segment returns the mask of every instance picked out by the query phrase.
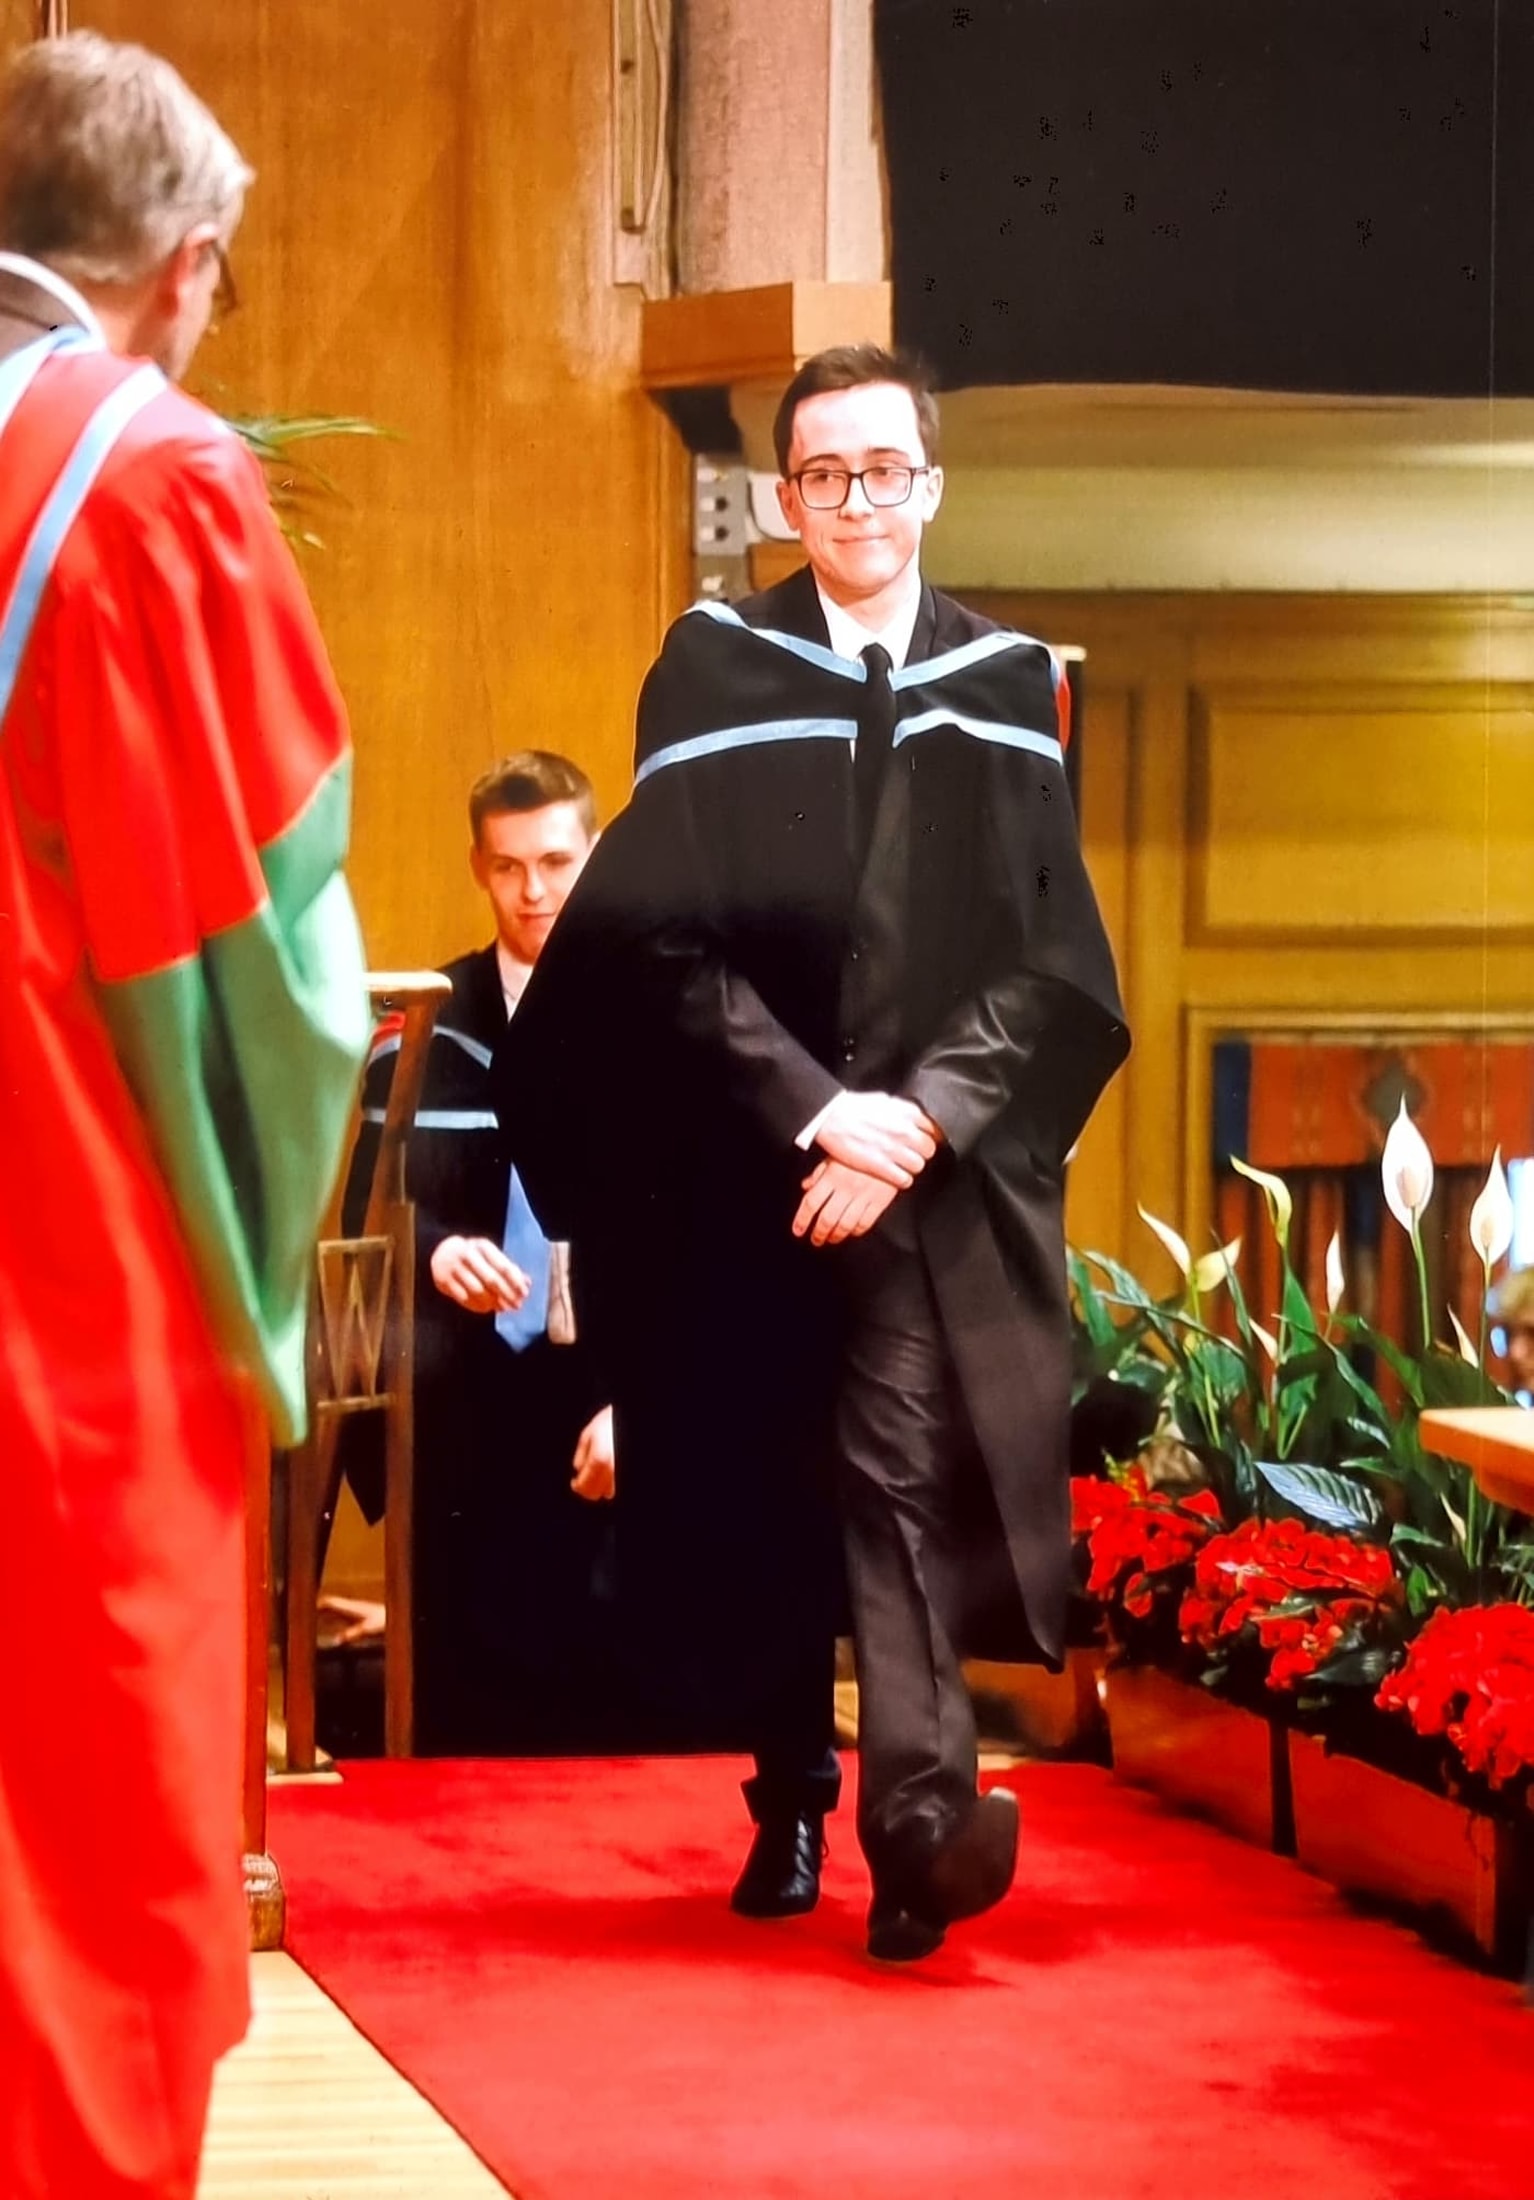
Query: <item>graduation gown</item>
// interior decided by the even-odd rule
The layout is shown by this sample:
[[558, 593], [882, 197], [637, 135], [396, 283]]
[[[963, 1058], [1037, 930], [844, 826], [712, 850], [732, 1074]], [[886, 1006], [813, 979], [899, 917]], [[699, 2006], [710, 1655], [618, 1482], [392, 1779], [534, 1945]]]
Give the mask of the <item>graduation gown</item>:
[[[838, 1252], [792, 1239], [789, 1226], [810, 1161], [793, 1140], [842, 1084], [907, 1093], [942, 1124], [947, 1142], [893, 1225], [918, 1233], [992, 1500], [976, 1530], [972, 1578], [1017, 1585], [1034, 1654], [1060, 1654], [1068, 1567], [1069, 1335], [1061, 1218], [1064, 1159], [1128, 1042], [1109, 948], [1082, 861], [1062, 763], [1058, 669], [1049, 651], [927, 589], [907, 665], [894, 675], [899, 718], [872, 839], [861, 848], [853, 810], [853, 753], [865, 668], [832, 655], [809, 573], [736, 606], [700, 605], [674, 624], [640, 699], [634, 798], [603, 838], [563, 913], [498, 1058], [498, 1098], [544, 1224], [577, 1238], [610, 1354], [629, 1531], [692, 1634], [717, 1629], [716, 1662], [746, 1685], [831, 1614], [824, 1462], [840, 1335]], [[544, 1064], [537, 1092], [514, 1088], [523, 1048]]]
[[[605, 1401], [585, 1342], [555, 1344], [544, 1336], [515, 1353], [498, 1337], [492, 1317], [463, 1309], [436, 1289], [429, 1270], [432, 1253], [451, 1234], [503, 1240], [512, 1157], [490, 1104], [488, 1066], [508, 1019], [494, 943], [445, 965], [453, 989], [434, 1026], [421, 1098], [407, 1150], [407, 1185], [416, 1210], [416, 1327], [415, 1338], [417, 1735], [424, 1753], [613, 1747], [622, 1739], [609, 1651], [613, 1505], [588, 1503], [570, 1489], [571, 1466], [580, 1431]], [[376, 1035], [364, 1081], [362, 1124], [347, 1186], [347, 1226], [360, 1226], [399, 1043], [387, 1024]], [[348, 1471], [369, 1518], [381, 1516], [384, 1479], [376, 1416], [361, 1416], [343, 1434]]]
[[0, 1549], [0, 2190], [17, 2200], [191, 2199], [212, 2062], [245, 2027], [247, 1931], [240, 1875], [244, 1644], [244, 1412], [236, 1368], [253, 1377], [280, 1436], [292, 1438], [302, 1417], [302, 1340], [313, 1234], [337, 1163], [368, 1025], [359, 942], [339, 870], [349, 806], [346, 723], [311, 614], [254, 463], [221, 424], [148, 367], [116, 358], [76, 330], [0, 357], [0, 1314], [7, 1370], [0, 1392], [5, 1528]]

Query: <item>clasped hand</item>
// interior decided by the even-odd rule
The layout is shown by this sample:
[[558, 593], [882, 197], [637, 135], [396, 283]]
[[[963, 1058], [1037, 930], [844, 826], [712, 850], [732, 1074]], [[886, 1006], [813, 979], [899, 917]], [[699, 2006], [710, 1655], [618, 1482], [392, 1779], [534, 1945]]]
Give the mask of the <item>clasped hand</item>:
[[804, 1194], [792, 1224], [793, 1233], [820, 1247], [865, 1234], [876, 1225], [900, 1191], [908, 1189], [937, 1150], [941, 1135], [937, 1125], [913, 1102], [888, 1093], [847, 1093], [833, 1101], [816, 1128], [816, 1141], [826, 1156], [803, 1182]]

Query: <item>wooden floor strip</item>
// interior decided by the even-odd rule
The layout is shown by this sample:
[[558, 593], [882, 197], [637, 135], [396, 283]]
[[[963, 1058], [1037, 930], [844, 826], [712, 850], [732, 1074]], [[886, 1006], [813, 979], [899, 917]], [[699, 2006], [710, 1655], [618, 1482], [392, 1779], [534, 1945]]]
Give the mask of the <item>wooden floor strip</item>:
[[505, 2200], [506, 2190], [436, 2112], [361, 2035], [342, 2012], [287, 1955], [274, 1953], [252, 1956], [253, 2019], [248, 2039], [221, 2064], [215, 2086], [198, 2200], [429, 2200]]

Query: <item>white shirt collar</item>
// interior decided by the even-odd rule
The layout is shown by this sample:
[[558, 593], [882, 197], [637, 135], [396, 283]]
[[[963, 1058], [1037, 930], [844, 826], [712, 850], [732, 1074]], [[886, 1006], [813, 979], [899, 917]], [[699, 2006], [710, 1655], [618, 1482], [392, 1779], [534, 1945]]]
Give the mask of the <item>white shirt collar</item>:
[[17, 278], [48, 294], [66, 309], [67, 314], [100, 342], [105, 343], [105, 334], [96, 313], [79, 291], [53, 269], [24, 255], [0, 251], [0, 274]]
[[512, 955], [503, 942], [496, 939], [496, 953], [500, 980], [508, 1018], [514, 1013], [532, 970], [532, 965]]
[[833, 602], [822, 589], [817, 578], [815, 583], [833, 651], [838, 655], [856, 661], [870, 643], [880, 643], [888, 653], [893, 668], [900, 668], [906, 661], [921, 605], [922, 583], [918, 566], [913, 562], [909, 570], [907, 589], [899, 609], [883, 628], [874, 631], [862, 625], [843, 607]]

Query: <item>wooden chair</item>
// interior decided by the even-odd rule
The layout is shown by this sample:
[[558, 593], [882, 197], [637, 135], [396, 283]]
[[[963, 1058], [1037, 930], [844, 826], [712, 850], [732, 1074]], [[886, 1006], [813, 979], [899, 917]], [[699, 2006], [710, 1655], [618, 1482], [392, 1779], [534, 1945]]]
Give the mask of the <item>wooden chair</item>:
[[309, 1331], [310, 1431], [304, 1444], [287, 1455], [283, 1640], [287, 1770], [314, 1769], [317, 1620], [321, 1576], [340, 1485], [339, 1433], [344, 1419], [355, 1414], [382, 1414], [386, 1485], [384, 1531], [386, 1631], [384, 1641], [385, 1751], [395, 1757], [413, 1751], [413, 1386], [415, 1259], [414, 1208], [406, 1193], [405, 1160], [436, 1016], [452, 987], [440, 973], [374, 973], [367, 982], [375, 1010], [402, 1016], [401, 1041], [360, 1235], [342, 1235], [340, 1213], [344, 1173], [316, 1247], [315, 1280]]

